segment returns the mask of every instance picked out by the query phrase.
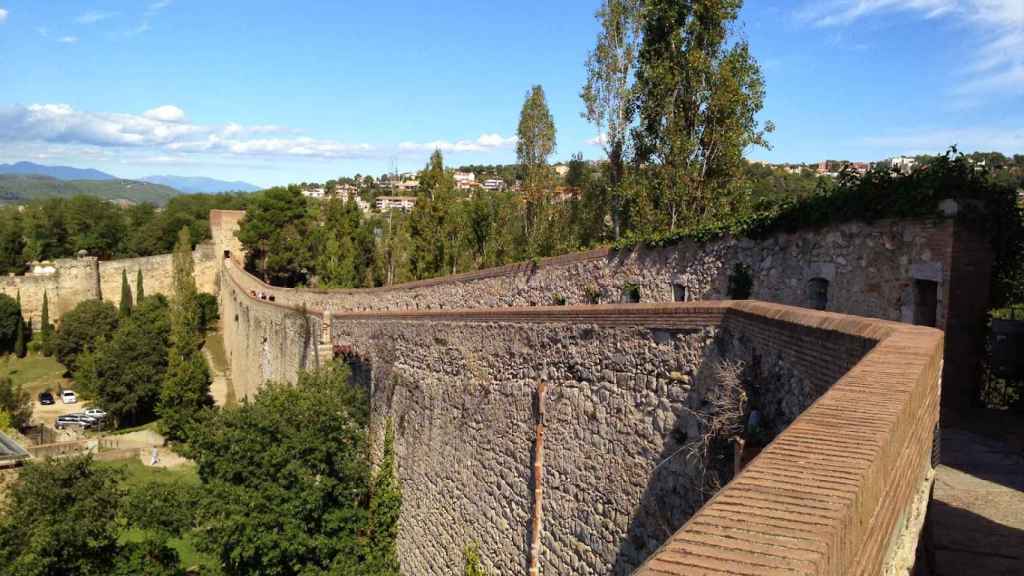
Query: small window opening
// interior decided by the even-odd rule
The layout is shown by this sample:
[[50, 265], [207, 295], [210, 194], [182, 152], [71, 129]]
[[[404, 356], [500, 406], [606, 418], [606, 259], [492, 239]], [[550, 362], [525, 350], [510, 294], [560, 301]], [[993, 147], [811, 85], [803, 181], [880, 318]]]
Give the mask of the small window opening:
[[686, 302], [690, 301], [690, 297], [688, 287], [682, 284], [675, 283], [672, 285], [673, 297], [674, 302]]
[[814, 278], [809, 281], [807, 286], [808, 294], [809, 307], [818, 310], [826, 310], [828, 305], [828, 297], [829, 281], [824, 278]]
[[934, 327], [937, 325], [938, 287], [938, 283], [930, 280], [915, 279], [913, 285], [914, 309], [913, 320], [913, 324], [918, 325]]
[[230, 259], [231, 254], [230, 251], [231, 250], [224, 250], [223, 253], [223, 258], [226, 259]]

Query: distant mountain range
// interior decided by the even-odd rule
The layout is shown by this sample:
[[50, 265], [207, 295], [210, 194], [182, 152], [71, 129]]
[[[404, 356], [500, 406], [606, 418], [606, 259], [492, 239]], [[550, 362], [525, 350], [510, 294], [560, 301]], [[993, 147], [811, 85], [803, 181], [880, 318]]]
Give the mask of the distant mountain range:
[[66, 166], [50, 166], [27, 162], [18, 162], [13, 164], [0, 164], [0, 204], [20, 203], [36, 199], [59, 197], [68, 197], [78, 194], [88, 194], [111, 200], [124, 200], [137, 203], [148, 202], [163, 204], [170, 198], [181, 193], [215, 193], [231, 191], [251, 192], [258, 191], [260, 187], [242, 181], [225, 181], [202, 177], [187, 177], [168, 175], [157, 175], [129, 181], [95, 169], [85, 169]]
[[168, 186], [186, 193], [215, 193], [232, 191], [253, 192], [260, 190], [261, 188], [252, 184], [241, 181], [225, 181], [204, 177], [190, 177], [167, 175], [155, 175], [142, 178], [140, 180], [147, 182]]
[[13, 164], [0, 164], [0, 174], [25, 175], [36, 175], [47, 176], [61, 180], [117, 180], [115, 176], [93, 169], [83, 169], [65, 166], [49, 166], [37, 164], [30, 162], [18, 162]]
[[171, 198], [180, 194], [178, 190], [162, 185], [142, 181], [116, 179], [110, 180], [85, 179], [79, 180], [62, 180], [48, 176], [29, 174], [0, 174], [0, 204], [20, 204], [33, 200], [56, 198], [67, 198], [78, 195], [90, 195], [109, 200], [136, 203], [148, 202], [162, 206]]

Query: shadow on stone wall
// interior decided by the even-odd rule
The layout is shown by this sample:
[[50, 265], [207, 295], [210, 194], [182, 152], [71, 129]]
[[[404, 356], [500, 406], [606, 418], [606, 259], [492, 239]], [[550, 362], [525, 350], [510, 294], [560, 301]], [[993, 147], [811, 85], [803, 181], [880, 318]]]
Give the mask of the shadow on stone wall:
[[[712, 444], [709, 451], [710, 457], [705, 464], [698, 455], [701, 451], [698, 445], [701, 434], [697, 418], [685, 409], [665, 432], [665, 444], [639, 503], [632, 514], [626, 534], [620, 545], [612, 566], [612, 574], [619, 576], [629, 575], [687, 521], [712, 494], [706, 492], [707, 485], [723, 485], [730, 480], [733, 457], [731, 445]], [[708, 391], [717, 383], [718, 365], [727, 355], [728, 345], [720, 334], [710, 345], [706, 346], [695, 372], [684, 376], [691, 378], [686, 403], [688, 409], [697, 412], [706, 407]], [[676, 381], [672, 386], [688, 386], [682, 381]], [[700, 472], [705, 465], [707, 470], [706, 476]]]

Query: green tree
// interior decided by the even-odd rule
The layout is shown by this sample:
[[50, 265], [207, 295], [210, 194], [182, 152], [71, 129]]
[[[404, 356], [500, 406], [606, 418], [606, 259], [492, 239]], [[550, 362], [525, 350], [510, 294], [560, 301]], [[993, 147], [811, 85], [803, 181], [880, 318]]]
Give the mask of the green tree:
[[21, 384], [14, 384], [11, 378], [5, 376], [0, 378], [0, 410], [9, 416], [9, 426], [15, 429], [20, 429], [26, 426], [30, 421], [33, 409], [32, 399], [28, 391], [24, 390]]
[[21, 309], [17, 301], [4, 294], [0, 294], [0, 354], [2, 354], [14, 351], [17, 335], [22, 323]]
[[321, 217], [322, 225], [317, 228], [315, 235], [315, 243], [317, 247], [316, 264], [317, 279], [320, 286], [329, 287], [354, 288], [363, 286], [373, 259], [374, 241], [371, 229], [363, 224], [361, 212], [354, 201], [345, 202], [337, 198], [333, 198], [323, 203]]
[[535, 84], [528, 93], [521, 110], [517, 131], [517, 156], [523, 172], [526, 203], [526, 218], [524, 222], [527, 237], [532, 233], [532, 227], [538, 216], [539, 208], [547, 199], [547, 189], [551, 184], [551, 176], [547, 161], [556, 148], [556, 132], [554, 122], [547, 104], [543, 87]]
[[25, 249], [24, 234], [22, 223], [22, 219], [15, 206], [0, 208], [0, 274], [19, 273], [25, 271], [26, 263], [23, 253]]
[[382, 457], [372, 487], [369, 504], [369, 523], [367, 553], [366, 574], [378, 576], [398, 576], [400, 569], [397, 553], [398, 527], [402, 497], [396, 466], [393, 423], [389, 420], [386, 427]]
[[19, 318], [16, 329], [16, 337], [13, 352], [19, 358], [24, 358], [27, 354], [26, 331], [26, 325], [23, 318]]
[[132, 294], [128, 282], [126, 270], [122, 268], [122, 275], [121, 296], [119, 308], [119, 313], [121, 317], [126, 317], [131, 314], [132, 306]]
[[168, 367], [161, 391], [157, 411], [161, 418], [161, 430], [168, 438], [178, 441], [185, 441], [188, 427], [199, 418], [202, 410], [214, 405], [210, 390], [211, 377], [206, 361], [200, 350], [202, 344], [200, 303], [194, 278], [194, 269], [190, 233], [187, 227], [180, 231], [173, 258], [173, 272], [174, 294], [171, 305], [171, 316], [170, 347], [166, 354]]
[[313, 266], [309, 240], [313, 232], [313, 223], [307, 209], [307, 203], [298, 186], [290, 186], [286, 188], [272, 188], [255, 195], [241, 222], [237, 236], [246, 252], [247, 266], [269, 283], [290, 286], [306, 281], [306, 272]]
[[10, 488], [8, 504], [0, 518], [0, 576], [104, 576], [112, 573], [119, 552], [117, 527], [115, 520], [119, 498], [118, 483], [121, 478], [113, 469], [93, 467], [89, 456], [30, 462], [21, 471], [15, 484]]
[[638, 164], [651, 163], [654, 167], [654, 214], [667, 214], [666, 228], [675, 229], [683, 224], [691, 224], [708, 215], [715, 206], [714, 194], [725, 194], [739, 171], [744, 149], [751, 145], [767, 147], [766, 133], [774, 128], [770, 122], [762, 127], [756, 117], [764, 102], [764, 81], [746, 41], [731, 34], [731, 27], [738, 15], [743, 0], [712, 1], [708, 0], [649, 0], [642, 3], [642, 38], [635, 90], [636, 108], [639, 118], [635, 144]]
[[53, 353], [53, 327], [49, 319], [49, 312], [48, 293], [44, 289], [44, 294], [41, 317], [41, 350], [44, 356], [50, 357]]
[[159, 536], [145, 535], [141, 541], [127, 543], [122, 546], [116, 559], [111, 576], [185, 576], [186, 572], [180, 565], [179, 556], [176, 550], [170, 546], [167, 539]]
[[409, 233], [411, 246], [409, 252], [409, 262], [412, 273], [416, 279], [428, 278], [449, 273], [455, 258], [455, 247], [452, 234], [452, 211], [454, 184], [453, 177], [444, 169], [443, 156], [439, 150], [434, 150], [426, 167], [419, 175], [419, 191], [416, 204], [409, 216]]
[[84, 393], [94, 396], [98, 403], [116, 419], [119, 425], [136, 423], [140, 420], [151, 416], [161, 394], [161, 385], [168, 370], [168, 357], [170, 324], [169, 309], [165, 298], [159, 296], [147, 298], [131, 316], [123, 320], [108, 340], [99, 339], [91, 351], [78, 356], [74, 377]]
[[190, 433], [187, 453], [195, 460], [208, 497], [199, 511], [198, 524], [203, 527], [203, 535], [196, 546], [219, 557], [226, 575], [322, 575], [329, 570], [337, 574], [363, 574], [369, 477], [366, 432], [369, 405], [361, 388], [350, 385], [346, 367], [329, 366], [312, 373], [303, 373], [296, 384], [267, 383], [252, 400], [234, 409], [214, 412]]
[[137, 272], [136, 283], [136, 301], [141, 302], [144, 297], [144, 293], [143, 274], [140, 267]]
[[97, 300], [87, 300], [81, 302], [73, 309], [65, 314], [62, 318], [59, 329], [54, 340], [54, 351], [58, 360], [70, 370], [74, 370], [76, 357], [99, 340], [105, 340], [111, 336], [117, 327], [118, 323], [118, 312], [111, 303]]
[[587, 110], [582, 115], [598, 129], [609, 161], [610, 211], [616, 240], [622, 234], [623, 212], [626, 195], [621, 188], [625, 171], [625, 160], [628, 155], [629, 133], [633, 125], [633, 86], [641, 37], [641, 0], [604, 0], [596, 15], [601, 24], [596, 46], [586, 60], [587, 80], [581, 94]]

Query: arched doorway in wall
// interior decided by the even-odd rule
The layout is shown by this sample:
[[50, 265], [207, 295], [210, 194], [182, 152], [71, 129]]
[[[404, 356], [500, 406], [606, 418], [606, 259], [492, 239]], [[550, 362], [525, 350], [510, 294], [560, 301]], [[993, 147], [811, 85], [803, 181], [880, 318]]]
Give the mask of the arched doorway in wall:
[[826, 310], [828, 306], [829, 296], [829, 280], [821, 277], [816, 277], [809, 280], [807, 284], [807, 306], [812, 309], [819, 310]]

